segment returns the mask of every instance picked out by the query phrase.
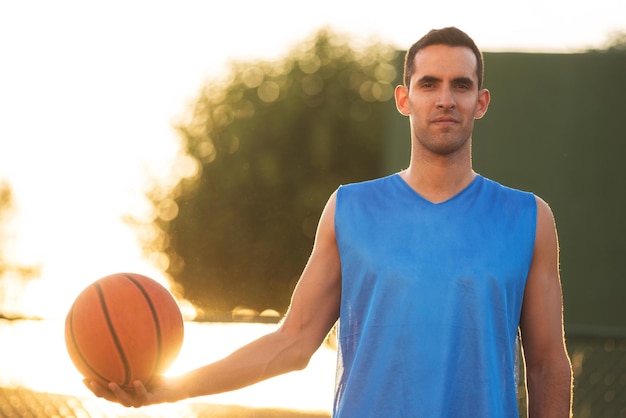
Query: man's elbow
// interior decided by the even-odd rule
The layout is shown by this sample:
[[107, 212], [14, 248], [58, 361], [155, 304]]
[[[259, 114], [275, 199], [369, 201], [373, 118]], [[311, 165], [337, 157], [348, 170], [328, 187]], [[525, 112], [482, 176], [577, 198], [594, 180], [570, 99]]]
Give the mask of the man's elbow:
[[552, 376], [564, 380], [571, 380], [572, 376], [572, 370], [571, 363], [567, 355], [554, 357], [540, 361], [531, 362], [527, 361], [526, 366], [526, 373], [531, 377], [535, 376], [539, 377], [544, 376]]
[[309, 354], [308, 357], [305, 353], [301, 353], [295, 357], [292, 362], [292, 370], [297, 371], [305, 369], [308, 365], [310, 361], [311, 357]]
[[312, 357], [317, 350], [318, 346], [313, 346], [304, 342], [300, 342], [295, 344], [292, 348], [290, 356], [290, 361], [291, 367], [294, 371], [301, 370], [305, 369], [308, 365]]
[[290, 335], [283, 335], [283, 338], [286, 338], [287, 342], [284, 347], [282, 353], [283, 363], [287, 371], [296, 371], [305, 369], [319, 346], [308, 340], [300, 336]]
[[526, 367], [527, 382], [529, 390], [536, 389], [544, 391], [548, 388], [555, 393], [570, 394], [566, 395], [571, 399], [573, 387], [573, 372], [569, 358], [566, 354], [559, 356], [547, 358], [541, 361], [527, 362]]

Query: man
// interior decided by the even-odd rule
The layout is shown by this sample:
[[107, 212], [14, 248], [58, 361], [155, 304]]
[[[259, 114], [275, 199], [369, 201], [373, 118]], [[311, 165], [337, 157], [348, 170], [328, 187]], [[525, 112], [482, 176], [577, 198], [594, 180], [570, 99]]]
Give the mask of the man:
[[561, 288], [558, 267], [558, 245], [553, 216], [547, 204], [532, 194], [506, 188], [473, 172], [471, 163], [472, 125], [487, 112], [491, 93], [482, 87], [483, 63], [481, 54], [469, 36], [454, 27], [431, 31], [409, 49], [406, 55], [404, 85], [396, 87], [395, 97], [398, 110], [409, 118], [412, 144], [410, 164], [406, 170], [384, 178], [340, 187], [329, 199], [321, 217], [312, 254], [293, 295], [290, 308], [280, 328], [222, 359], [178, 377], [164, 378], [147, 389], [136, 381], [134, 393], [126, 393], [113, 383], [107, 388], [86, 381], [96, 395], [130, 406], [172, 401], [237, 389], [283, 373], [304, 368], [335, 322], [340, 319], [337, 387], [334, 408], [335, 417], [518, 417], [516, 370], [520, 335], [526, 367], [529, 417], [569, 417], [571, 408], [571, 368], [564, 342]]

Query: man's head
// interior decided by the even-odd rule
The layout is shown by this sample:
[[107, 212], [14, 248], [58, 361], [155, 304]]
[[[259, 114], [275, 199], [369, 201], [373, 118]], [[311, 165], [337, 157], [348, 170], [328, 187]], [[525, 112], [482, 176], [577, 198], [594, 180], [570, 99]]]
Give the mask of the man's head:
[[478, 83], [478, 90], [482, 89], [483, 84], [484, 66], [483, 57], [481, 52], [471, 38], [464, 32], [454, 27], [448, 27], [441, 29], [433, 29], [410, 47], [406, 54], [404, 68], [404, 83], [407, 88], [410, 86], [410, 80], [415, 70], [415, 56], [419, 51], [428, 46], [435, 45], [444, 45], [452, 47], [467, 47], [472, 51], [476, 58], [477, 65], [476, 72]]
[[411, 47], [407, 55], [406, 85], [396, 86], [395, 95], [397, 108], [401, 114], [409, 117], [411, 126], [413, 154], [423, 156], [427, 155], [446, 156], [458, 155], [470, 157], [471, 139], [475, 119], [481, 119], [487, 111], [490, 100], [490, 92], [482, 87], [482, 58], [473, 41], [462, 32], [455, 28], [447, 28], [436, 31], [432, 31]]

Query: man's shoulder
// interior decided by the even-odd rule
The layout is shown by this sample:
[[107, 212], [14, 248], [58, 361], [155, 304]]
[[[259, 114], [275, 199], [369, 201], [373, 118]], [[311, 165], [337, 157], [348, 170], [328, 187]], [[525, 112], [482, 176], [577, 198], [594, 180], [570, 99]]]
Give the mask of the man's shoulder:
[[503, 193], [515, 195], [534, 196], [532, 192], [519, 188], [507, 185], [495, 180], [482, 176], [481, 176], [484, 186], [499, 191]]
[[397, 174], [393, 174], [387, 176], [356, 182], [344, 184], [339, 187], [339, 190], [356, 191], [372, 191], [376, 189], [387, 187], [391, 183], [395, 181], [395, 177], [397, 177]]
[[513, 187], [506, 185], [494, 180], [482, 177], [482, 190], [481, 194], [482, 198], [492, 202], [499, 202], [499, 207], [511, 213], [527, 213], [536, 214], [537, 209], [536, 196], [533, 192], [527, 191], [520, 188]]

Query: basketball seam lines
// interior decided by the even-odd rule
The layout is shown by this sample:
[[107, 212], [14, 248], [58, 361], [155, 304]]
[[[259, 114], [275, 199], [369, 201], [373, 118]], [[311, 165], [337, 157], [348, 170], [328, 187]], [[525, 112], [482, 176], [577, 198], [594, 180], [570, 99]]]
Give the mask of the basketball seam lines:
[[93, 284], [96, 289], [101, 302], [101, 304], [108, 328], [113, 339], [116, 347], [120, 356], [124, 367], [125, 377], [124, 381], [121, 386], [128, 386], [130, 383], [131, 374], [130, 371], [130, 366], [127, 359], [114, 327], [111, 320], [108, 310], [105, 297], [101, 287], [97, 282]]
[[152, 314], [155, 326], [156, 335], [157, 343], [157, 350], [156, 357], [152, 372], [148, 382], [142, 382], [147, 385], [155, 374], [159, 370], [161, 361], [162, 353], [162, 337], [161, 328], [157, 312], [154, 306], [149, 294], [140, 282], [130, 274], [124, 274], [123, 276], [132, 282], [140, 291], [144, 297], [149, 307]]
[[108, 381], [108, 379], [93, 367], [85, 357], [76, 339], [74, 332], [74, 306], [72, 306], [69, 316], [71, 341], [72, 341], [74, 349], [75, 349], [83, 364], [95, 375], [103, 381]]

